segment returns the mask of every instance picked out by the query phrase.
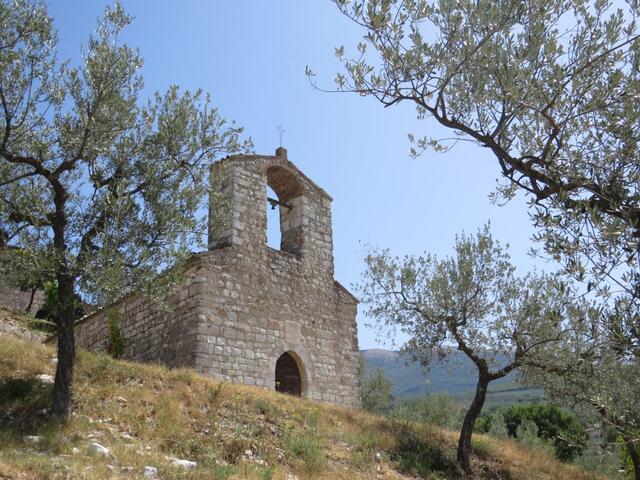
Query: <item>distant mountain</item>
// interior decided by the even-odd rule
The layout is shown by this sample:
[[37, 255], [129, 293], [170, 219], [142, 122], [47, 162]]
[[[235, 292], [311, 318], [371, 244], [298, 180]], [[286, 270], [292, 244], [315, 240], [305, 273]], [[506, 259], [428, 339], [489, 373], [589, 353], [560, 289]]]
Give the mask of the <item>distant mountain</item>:
[[[403, 400], [435, 393], [446, 392], [465, 401], [470, 399], [477, 382], [477, 371], [474, 365], [463, 353], [456, 351], [447, 357], [443, 363], [434, 363], [428, 372], [421, 365], [396, 351], [380, 349], [361, 350], [364, 357], [367, 373], [380, 368], [393, 383], [393, 393], [396, 398]], [[507, 404], [540, 400], [542, 396], [542, 390], [516, 384], [516, 377], [513, 373], [491, 383], [489, 399], [490, 403]]]

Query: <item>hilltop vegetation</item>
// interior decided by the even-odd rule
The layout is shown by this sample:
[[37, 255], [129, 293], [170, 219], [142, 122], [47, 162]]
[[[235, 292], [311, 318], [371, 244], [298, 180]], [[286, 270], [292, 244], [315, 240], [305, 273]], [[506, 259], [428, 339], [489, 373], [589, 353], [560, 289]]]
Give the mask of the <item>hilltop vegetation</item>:
[[[74, 411], [67, 425], [52, 423], [44, 410], [49, 404], [52, 387], [42, 375], [54, 373], [54, 350], [50, 347], [9, 336], [0, 337], [0, 478], [144, 478], [145, 467], [156, 467], [158, 478], [223, 479], [227, 478], [284, 479], [420, 478], [449, 479], [464, 478], [455, 463], [456, 432], [373, 416], [356, 410], [321, 404], [251, 387], [223, 383], [200, 376], [189, 370], [170, 370], [157, 366], [134, 364], [84, 352], [79, 355]], [[561, 463], [542, 451], [528, 449], [515, 443], [479, 435], [474, 443], [473, 468], [480, 478], [539, 479], [593, 479], [598, 478]], [[109, 449], [107, 454], [91, 453], [93, 441]], [[197, 462], [194, 468], [181, 467], [175, 459]]]

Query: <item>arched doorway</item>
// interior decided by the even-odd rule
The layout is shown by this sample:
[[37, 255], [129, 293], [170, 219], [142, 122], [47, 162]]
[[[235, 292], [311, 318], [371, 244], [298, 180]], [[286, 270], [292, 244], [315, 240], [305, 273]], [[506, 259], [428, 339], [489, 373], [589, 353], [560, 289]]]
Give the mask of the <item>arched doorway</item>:
[[275, 376], [275, 387], [276, 391], [300, 397], [302, 393], [302, 376], [296, 360], [290, 353], [286, 352], [278, 358], [276, 363]]

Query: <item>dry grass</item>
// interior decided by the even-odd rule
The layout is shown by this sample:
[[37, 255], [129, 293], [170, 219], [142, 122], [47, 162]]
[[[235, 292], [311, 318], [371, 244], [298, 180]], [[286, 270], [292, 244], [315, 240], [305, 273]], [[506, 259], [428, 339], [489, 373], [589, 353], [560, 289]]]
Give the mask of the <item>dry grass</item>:
[[[37, 374], [54, 372], [54, 351], [49, 347], [8, 337], [0, 337], [0, 478], [38, 479], [43, 478], [141, 478], [145, 465], [157, 467], [159, 478], [229, 479], [242, 478], [259, 479], [314, 478], [347, 479], [464, 478], [454, 463], [457, 433], [395, 422], [354, 410], [307, 401], [251, 387], [227, 384], [201, 377], [188, 370], [170, 370], [157, 366], [135, 364], [81, 352], [77, 364], [74, 414], [67, 425], [57, 425], [40, 411], [48, 405], [52, 387], [34, 380]], [[519, 480], [556, 479], [588, 480], [596, 477], [560, 463], [542, 452], [531, 450], [510, 442], [479, 436], [473, 461], [476, 478], [499, 478]], [[197, 461], [197, 469], [188, 471], [172, 466], [168, 456]], [[110, 449], [110, 457], [89, 454], [88, 445], [95, 440]], [[38, 444], [31, 444], [26, 438], [27, 434], [43, 436]]]

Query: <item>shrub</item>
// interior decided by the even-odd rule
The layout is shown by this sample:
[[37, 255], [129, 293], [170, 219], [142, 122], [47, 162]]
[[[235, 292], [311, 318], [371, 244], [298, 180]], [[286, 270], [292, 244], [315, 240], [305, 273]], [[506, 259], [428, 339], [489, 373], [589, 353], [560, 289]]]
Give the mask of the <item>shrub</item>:
[[392, 381], [385, 376], [382, 369], [378, 368], [370, 375], [363, 376], [362, 393], [362, 403], [363, 409], [369, 412], [377, 414], [388, 414], [392, 408], [393, 402], [393, 397], [391, 393], [393, 385]]
[[502, 412], [509, 437], [518, 438], [521, 425], [531, 421], [537, 428], [537, 436], [550, 444], [554, 447], [556, 457], [563, 461], [571, 461], [581, 454], [587, 445], [588, 439], [585, 429], [576, 416], [552, 404], [530, 404], [532, 405], [512, 406]]
[[114, 309], [107, 310], [107, 315], [109, 331], [109, 338], [108, 353], [114, 358], [120, 358], [124, 352], [125, 343], [118, 324], [118, 312]]
[[429, 425], [433, 425], [453, 429], [459, 429], [461, 425], [464, 414], [464, 408], [460, 405], [446, 393], [435, 393], [419, 399], [409, 401], [396, 407], [392, 412], [392, 416], [398, 419], [417, 422]]
[[[44, 302], [41, 308], [36, 312], [35, 317], [38, 321], [33, 323], [34, 328], [48, 332], [54, 332], [56, 329], [56, 321], [60, 307], [57, 282], [53, 281], [47, 281], [43, 283], [44, 298]], [[85, 313], [81, 299], [78, 295], [74, 295], [73, 304], [74, 316], [74, 320], [81, 318]]]
[[395, 434], [397, 441], [396, 447], [391, 451], [391, 458], [397, 465], [401, 471], [429, 478], [435, 473], [450, 473], [457, 472], [457, 468], [455, 460], [451, 458], [439, 447], [433, 444], [433, 441], [427, 441], [408, 424], [403, 422], [397, 424]]

